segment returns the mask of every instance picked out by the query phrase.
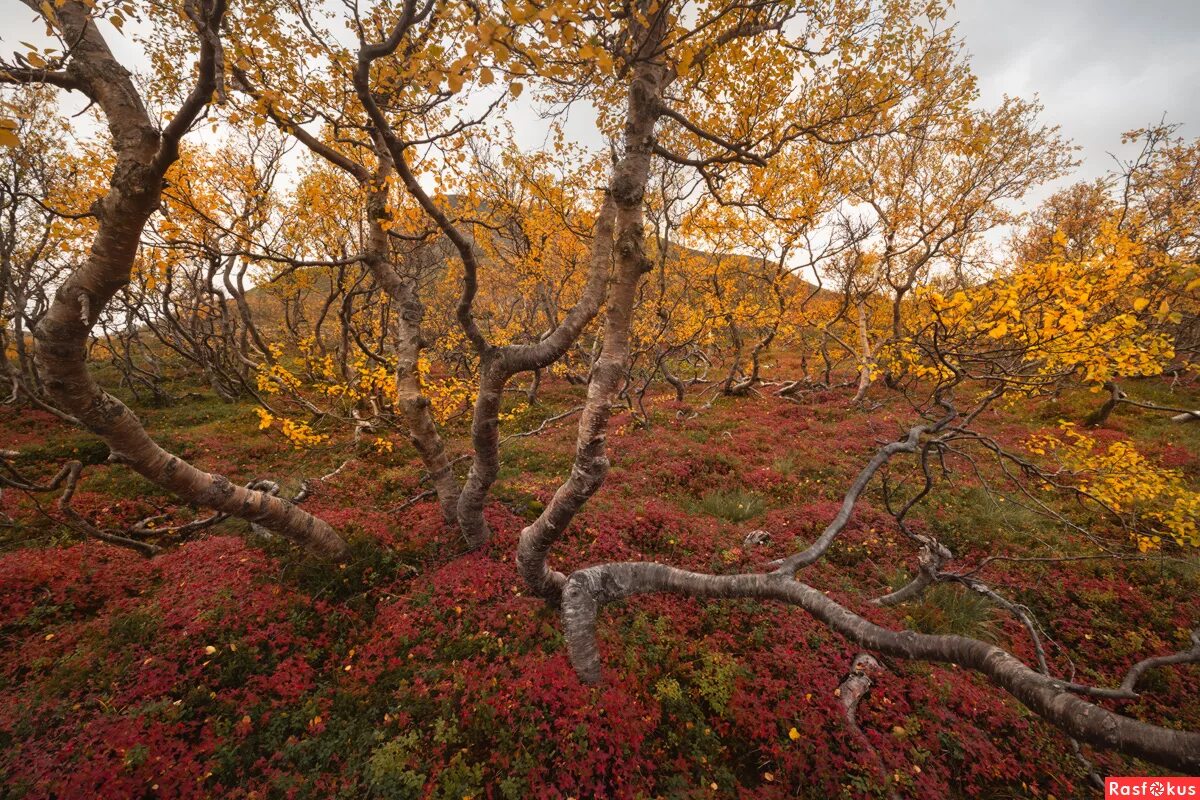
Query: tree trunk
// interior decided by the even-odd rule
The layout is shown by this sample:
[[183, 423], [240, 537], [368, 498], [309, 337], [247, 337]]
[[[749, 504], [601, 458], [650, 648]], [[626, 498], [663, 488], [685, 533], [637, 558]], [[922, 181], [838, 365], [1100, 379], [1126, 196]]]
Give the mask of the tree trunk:
[[373, 188], [368, 199], [368, 213], [370, 224], [365, 260], [375, 279], [397, 306], [397, 362], [394, 375], [398, 403], [407, 423], [410, 439], [430, 475], [446, 526], [456, 525], [460, 488], [432, 413], [431, 403], [421, 389], [418, 362], [424, 344], [421, 333], [424, 309], [412, 283], [401, 275], [390, 257], [389, 241], [383, 223], [390, 218], [387, 206], [387, 177], [392, 171], [391, 157], [381, 142], [377, 148], [380, 166], [378, 173], [370, 184]]
[[473, 412], [471, 433], [474, 457], [458, 501], [457, 518], [463, 537], [470, 548], [478, 548], [490, 539], [490, 530], [483, 515], [486, 496], [499, 474], [499, 415], [504, 388], [512, 373], [504, 361], [503, 355], [494, 350], [481, 357], [477, 393]]
[[409, 291], [397, 298], [400, 305], [397, 322], [398, 337], [396, 351], [398, 359], [395, 374], [395, 381], [398, 401], [409, 428], [410, 438], [429, 474], [437, 495], [445, 524], [453, 527], [457, 520], [456, 512], [460, 488], [432, 413], [431, 403], [423, 393], [419, 378], [418, 363], [422, 342], [420, 328], [424, 309], [413, 293]]
[[[108, 192], [95, 207], [98, 227], [88, 256], [59, 287], [49, 309], [35, 329], [37, 367], [54, 402], [92, 432], [103, 438], [115, 455], [145, 477], [188, 501], [257, 523], [324, 556], [341, 559], [348, 553], [344, 542], [329, 525], [279, 497], [234, 485], [223, 476], [207, 473], [166, 452], [151, 439], [135, 415], [121, 401], [105, 392], [92, 378], [85, 363], [89, 333], [112, 296], [129, 281], [144, 225], [158, 206], [165, 171], [178, 157], [178, 140], [216, 91], [217, 58], [208, 37], [202, 37], [199, 81], [186, 102], [161, 136], [151, 121], [128, 73], [114, 58], [82, 2], [67, 2], [56, 11], [68, 40], [76, 43], [68, 70], [104, 110], [118, 158]], [[220, 13], [208, 11], [207, 22], [213, 31], [219, 29]]]
[[643, 198], [649, 175], [654, 128], [659, 115], [658, 110], [666, 72], [657, 64], [643, 62], [636, 67], [629, 92], [624, 155], [615, 167], [611, 183], [611, 195], [616, 203], [616, 276], [608, 298], [602, 348], [589, 380], [587, 397], [578, 428], [575, 461], [569, 478], [562, 484], [540, 516], [521, 532], [517, 555], [517, 568], [532, 592], [557, 605], [566, 581], [564, 574], [549, 569], [545, 561], [550, 550], [580, 509], [602, 483], [610, 465], [606, 453], [607, 427], [613, 403], [629, 358], [633, 310], [639, 280], [652, 266], [644, 252]]
[[851, 404], [858, 404], [864, 399], [872, 381], [871, 377], [872, 367], [872, 355], [865, 311], [863, 302], [860, 300], [856, 305], [860, 353], [860, 364], [858, 388]]
[[600, 678], [600, 660], [595, 637], [596, 615], [601, 605], [639, 593], [664, 592], [697, 598], [757, 598], [797, 606], [856, 645], [896, 658], [954, 664], [977, 672], [1068, 735], [1098, 747], [1117, 750], [1178, 771], [1194, 773], [1200, 770], [1200, 734], [1148, 724], [1107, 710], [1078, 697], [1053, 678], [1037, 672], [998, 646], [962, 636], [920, 634], [912, 631], [895, 631], [876, 625], [836, 602], [832, 598], [784, 573], [706, 575], [677, 569], [663, 564], [626, 562], [595, 566], [572, 574], [562, 596], [564, 629], [572, 662], [584, 683], [597, 683]]

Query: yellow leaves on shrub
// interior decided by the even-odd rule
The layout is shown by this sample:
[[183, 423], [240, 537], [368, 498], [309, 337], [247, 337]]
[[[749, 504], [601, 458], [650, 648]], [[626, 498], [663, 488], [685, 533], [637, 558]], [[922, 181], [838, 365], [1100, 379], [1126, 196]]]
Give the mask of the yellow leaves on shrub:
[[510, 411], [506, 412], [501, 411], [497, 415], [497, 419], [502, 422], [511, 421], [529, 408], [528, 404], [521, 402], [523, 403], [517, 403]]
[[422, 355], [417, 364], [419, 381], [424, 395], [429, 399], [434, 418], [440, 423], [445, 421], [460, 410], [472, 394], [472, 387], [468, 382], [452, 376], [438, 378], [433, 376], [429, 359]]
[[922, 341], [890, 342], [877, 357], [882, 370], [899, 370], [924, 378], [942, 379], [953, 371], [934, 354], [939, 351], [953, 364], [958, 355], [978, 352], [982, 342], [1002, 340], [1004, 351], [1022, 363], [1025, 375], [1054, 378], [1078, 375], [1084, 382], [1097, 385], [1118, 375], [1153, 375], [1161, 372], [1164, 364], [1175, 356], [1171, 337], [1136, 316], [1151, 303], [1138, 292], [1151, 288], [1141, 262], [1139, 245], [1109, 228], [1097, 235], [1097, 257], [1080, 262], [1063, 257], [1021, 265], [988, 282], [948, 297], [929, 287], [917, 290], [909, 330], [938, 330], [937, 351]]
[[1101, 449], [1095, 438], [1079, 432], [1073, 423], [1060, 423], [1058, 434], [1032, 436], [1025, 443], [1029, 452], [1050, 457], [1077, 480], [1079, 489], [1117, 513], [1135, 528], [1133, 536], [1141, 553], [1159, 547], [1165, 537], [1182, 546], [1200, 547], [1200, 493], [1188, 488], [1183, 471], [1159, 466], [1150, 461], [1128, 441], [1116, 441]]
[[270, 394], [278, 393], [283, 389], [294, 391], [300, 389], [300, 380], [282, 366], [277, 364], [269, 366], [265, 365], [260, 368], [256, 376], [256, 385], [259, 391]]
[[295, 421], [284, 417], [281, 422], [281, 431], [295, 449], [305, 449], [322, 444], [328, 440], [328, 435], [315, 433], [307, 423]]

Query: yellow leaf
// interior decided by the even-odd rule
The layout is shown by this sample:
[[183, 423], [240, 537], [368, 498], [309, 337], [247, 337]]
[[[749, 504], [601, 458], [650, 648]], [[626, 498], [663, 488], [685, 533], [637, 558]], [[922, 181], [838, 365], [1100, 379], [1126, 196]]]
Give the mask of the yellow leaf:
[[509, 86], [509, 90], [513, 97], [519, 97], [523, 91], [524, 87], [522, 83], [516, 82], [512, 82]]
[[1143, 311], [1148, 305], [1150, 301], [1146, 298], [1142, 297], [1134, 300], [1133, 305], [1134, 310], [1138, 312]]
[[795, 741], [800, 738], [800, 734], [796, 728], [793, 727], [789, 730], [788, 735], [790, 740]]
[[1008, 330], [1007, 322], [1002, 321], [988, 331], [989, 337], [996, 339], [1001, 338], [1007, 334]]

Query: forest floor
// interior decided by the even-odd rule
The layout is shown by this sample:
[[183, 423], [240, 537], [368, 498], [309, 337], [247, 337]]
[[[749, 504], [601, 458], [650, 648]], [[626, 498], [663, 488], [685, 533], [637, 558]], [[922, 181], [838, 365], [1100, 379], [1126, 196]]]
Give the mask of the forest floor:
[[[882, 797], [1097, 798], [1068, 739], [978, 677], [952, 666], [889, 661], [857, 713], [862, 735], [848, 728], [836, 692], [857, 650], [800, 610], [752, 601], [698, 601], [669, 596], [640, 597], [604, 609], [599, 629], [607, 674], [599, 688], [583, 687], [570, 669], [556, 613], [525, 593], [513, 564], [516, 537], [570, 470], [576, 416], [503, 446], [503, 471], [487, 512], [495, 540], [482, 552], [464, 553], [458, 534], [443, 528], [433, 499], [407, 504], [423, 487], [413, 451], [397, 434], [393, 451], [363, 447], [340, 473], [319, 484], [304, 505], [351, 540], [353, 558], [337, 569], [231, 520], [153, 559], [84, 538], [61, 522], [50, 493], [39, 506], [10, 489], [0, 502], [0, 798], [175, 798]], [[564, 571], [607, 560], [651, 559], [704, 571], [754, 570], [805, 545], [829, 522], [852, 478], [876, 448], [914, 423], [913, 411], [880, 388], [875, 411], [849, 409], [847, 391], [808, 394], [798, 404], [765, 395], [681, 403], [653, 396], [648, 429], [618, 413], [608, 438], [614, 469], [551, 558]], [[1200, 617], [1200, 564], [1173, 548], [1140, 561], [993, 562], [981, 573], [999, 592], [1028, 606], [1047, 632], [1049, 660], [1058, 674], [1111, 687], [1138, 659], [1179, 650]], [[985, 637], [1032, 661], [1029, 639], [1012, 617], [951, 585], [938, 586], [918, 602], [884, 610], [868, 602], [904, 581], [916, 558], [886, 513], [877, 480], [831, 553], [805, 572], [805, 581], [883, 625]], [[271, 477], [293, 492], [301, 480], [329, 473], [352, 454], [344, 447], [294, 451], [273, 431], [260, 431], [251, 407], [196, 394], [165, 408], [134, 407], [165, 447], [238, 482]], [[914, 513], [967, 567], [990, 555], [1049, 556], [1096, 549], [1073, 530], [986, 490], [960, 463]], [[20, 450], [19, 468], [44, 478], [73, 457], [88, 463], [74, 507], [95, 524], [114, 529], [176, 505], [128, 468], [104, 465], [105, 446], [41, 413], [0, 406], [0, 447]], [[1144, 453], [1200, 482], [1200, 428], [1122, 406], [1097, 436], [1103, 441], [1130, 437]], [[1141, 719], [1200, 731], [1200, 666], [1152, 671], [1139, 700], [1111, 705]], [[1102, 398], [1082, 391], [1036, 407], [1010, 406], [987, 412], [981, 425], [1011, 446], [1066, 419], [1081, 420]], [[578, 390], [552, 383], [537, 406], [514, 392], [501, 435], [524, 431], [579, 402]], [[1101, 775], [1162, 774], [1156, 767], [1085, 748]], [[1139, 381], [1139, 396], [1196, 407], [1200, 393]], [[1119, 541], [1095, 512], [1069, 505], [1075, 519]], [[449, 426], [453, 451], [462, 453], [464, 419]], [[768, 530], [769, 544], [743, 547], [747, 531]], [[899, 462], [890, 470], [896, 482], [912, 465]]]

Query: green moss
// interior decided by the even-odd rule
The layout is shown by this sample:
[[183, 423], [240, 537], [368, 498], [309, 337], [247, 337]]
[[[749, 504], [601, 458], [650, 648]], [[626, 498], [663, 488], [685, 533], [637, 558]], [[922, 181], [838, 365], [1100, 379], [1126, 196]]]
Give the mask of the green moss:
[[422, 797], [427, 778], [425, 774], [417, 770], [420, 760], [417, 755], [421, 748], [420, 740], [416, 733], [410, 732], [401, 735], [375, 749], [371, 754], [365, 766], [364, 777], [372, 796], [400, 800], [416, 799]]

